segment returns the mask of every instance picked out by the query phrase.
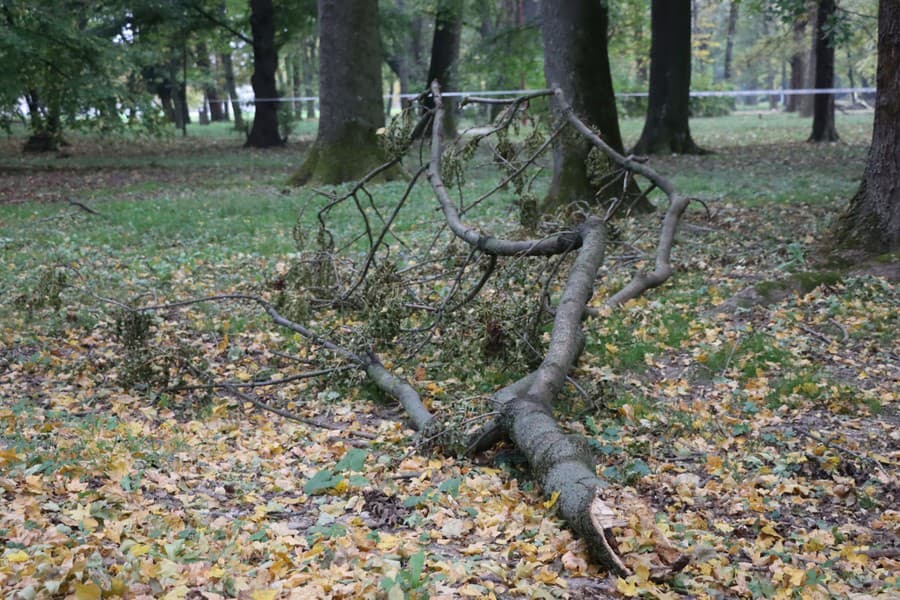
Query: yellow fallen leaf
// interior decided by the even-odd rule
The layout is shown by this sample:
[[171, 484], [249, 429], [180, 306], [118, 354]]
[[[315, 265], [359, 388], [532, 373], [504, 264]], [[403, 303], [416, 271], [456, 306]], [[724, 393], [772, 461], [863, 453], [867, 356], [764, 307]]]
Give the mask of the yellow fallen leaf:
[[210, 569], [208, 574], [210, 578], [221, 578], [227, 572], [222, 567], [218, 566], [214, 566]]
[[146, 554], [151, 550], [151, 546], [146, 544], [137, 544], [132, 546], [128, 552], [132, 557], [138, 557], [142, 556]]
[[638, 595], [638, 587], [632, 576], [627, 579], [617, 578], [616, 589], [622, 594], [627, 597], [634, 597]]
[[559, 497], [560, 493], [559, 491], [554, 491], [551, 495], [549, 499], [542, 504], [547, 510], [553, 507], [557, 501]]
[[27, 561], [29, 558], [28, 554], [22, 550], [18, 550], [18, 551], [8, 555], [5, 557], [8, 562], [13, 563], [18, 563]]
[[268, 590], [257, 590], [250, 593], [251, 600], [274, 600], [277, 595], [277, 590], [266, 589]]
[[101, 591], [98, 585], [92, 582], [90, 582], [83, 584], [79, 583], [75, 583], [75, 598], [78, 600], [100, 600], [101, 596]]
[[399, 541], [398, 536], [391, 534], [384, 533], [380, 533], [379, 538], [377, 544], [378, 549], [386, 551], [394, 549], [398, 545]]
[[112, 481], [118, 482], [122, 480], [129, 471], [131, 464], [127, 457], [118, 457], [118, 458], [110, 462], [107, 471]]
[[545, 584], [556, 584], [559, 580], [559, 576], [554, 572], [547, 567], [543, 566], [534, 576], [535, 580]]

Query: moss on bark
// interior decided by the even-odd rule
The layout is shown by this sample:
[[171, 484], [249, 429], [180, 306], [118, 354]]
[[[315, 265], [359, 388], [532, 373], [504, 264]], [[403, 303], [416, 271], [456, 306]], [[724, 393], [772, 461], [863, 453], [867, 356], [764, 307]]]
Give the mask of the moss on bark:
[[[315, 142], [303, 163], [288, 181], [292, 185], [323, 184], [337, 184], [348, 181], [358, 180], [373, 169], [386, 161], [385, 157], [374, 131], [356, 124], [347, 124], [341, 134], [334, 139], [327, 142], [320, 139]], [[382, 181], [402, 178], [402, 171], [398, 166], [379, 174], [374, 181]]]

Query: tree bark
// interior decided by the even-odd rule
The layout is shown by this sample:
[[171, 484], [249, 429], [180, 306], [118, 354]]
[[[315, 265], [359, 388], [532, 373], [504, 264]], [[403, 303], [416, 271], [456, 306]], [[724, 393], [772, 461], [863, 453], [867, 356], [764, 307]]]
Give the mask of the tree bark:
[[275, 45], [275, 14], [272, 0], [250, 0], [251, 15], [250, 20], [253, 43], [254, 72], [251, 78], [255, 98], [265, 100], [255, 103], [255, 113], [253, 123], [244, 147], [266, 148], [284, 145], [284, 141], [280, 136], [278, 120], [278, 103], [272, 100], [278, 97], [276, 82], [276, 73], [278, 66], [277, 49]]
[[230, 52], [224, 52], [220, 54], [220, 61], [222, 65], [224, 75], [226, 92], [230, 98], [234, 120], [234, 128], [240, 131], [244, 131], [244, 124], [242, 111], [236, 89], [232, 59]]
[[290, 179], [295, 186], [310, 183], [334, 184], [357, 179], [384, 161], [375, 131], [384, 125], [381, 68], [382, 55], [378, 31], [377, 0], [319, 0], [318, 5], [320, 52], [319, 69], [320, 115], [317, 139], [300, 168]]
[[[601, 133], [605, 142], [617, 151], [623, 152], [623, 145], [619, 127], [607, 48], [608, 11], [605, 3], [588, 0], [573, 0], [562, 2], [555, 0], [543, 0], [541, 4], [545, 76], [549, 88], [560, 88], [576, 113], [586, 120]], [[552, 178], [549, 191], [542, 208], [546, 212], [578, 202], [593, 204], [603, 204], [622, 194], [622, 178], [618, 177], [602, 187], [592, 184], [586, 162], [592, 145], [582, 137], [567, 133], [560, 136], [554, 146]], [[631, 202], [630, 209], [645, 212], [653, 211], [652, 205], [629, 187], [629, 198], [640, 198], [638, 203]], [[551, 105], [557, 118], [563, 120], [562, 107], [555, 97]]]
[[691, 0], [653, 0], [651, 11], [651, 49], [650, 82], [647, 116], [642, 134], [632, 152], [642, 154], [674, 153], [685, 154], [695, 154], [704, 152], [693, 142], [689, 127], [689, 101], [691, 66]]
[[[795, 90], [802, 89], [805, 84], [807, 65], [806, 66], [807, 51], [803, 46], [803, 42], [807, 36], [807, 30], [808, 20], [806, 14], [795, 19], [792, 26], [792, 37], [795, 48], [795, 52], [791, 55], [790, 62], [790, 89]], [[798, 112], [800, 107], [802, 96], [792, 94], [787, 96], [785, 110], [787, 112]]]
[[900, 71], [900, 5], [894, 0], [880, 0], [879, 6], [878, 61], [873, 138], [863, 179], [847, 210], [839, 219], [833, 232], [833, 238], [839, 248], [857, 249], [874, 255], [900, 250], [900, 79], [897, 75]]
[[732, 75], [731, 71], [733, 54], [734, 41], [739, 13], [739, 0], [730, 0], [726, 37], [726, 43], [724, 57], [723, 80], [730, 81]]
[[[454, 91], [455, 70], [459, 55], [464, 3], [460, 0], [438, 0], [432, 45], [431, 58], [427, 76], [426, 87], [436, 80], [444, 91]], [[442, 121], [443, 133], [446, 138], [455, 138], [457, 133], [456, 129], [455, 102], [450, 98], [444, 98], [445, 106], [444, 116]], [[425, 98], [424, 107], [429, 110], [433, 109], [434, 103], [433, 98]]]
[[[303, 50], [301, 54], [301, 59], [302, 63], [301, 67], [303, 82], [304, 95], [312, 98], [315, 94], [313, 83], [314, 78], [313, 74], [315, 70], [316, 62], [316, 39], [309, 39], [303, 46]], [[315, 100], [309, 100], [305, 102], [306, 110], [306, 119], [316, 119], [316, 111]]]
[[210, 55], [206, 43], [201, 41], [197, 46], [196, 64], [201, 73], [201, 78], [203, 82], [202, 86], [204, 93], [204, 103], [200, 110], [199, 123], [204, 125], [208, 124], [212, 121], [220, 121], [224, 120], [221, 103], [216, 85], [216, 76], [211, 64]]
[[[292, 52], [290, 58], [290, 69], [291, 91], [294, 98], [300, 97], [302, 94], [301, 54], [305, 51], [301, 45]], [[292, 114], [294, 118], [299, 120], [303, 118], [303, 103], [293, 99], [292, 104]]]
[[[802, 88], [814, 88], [816, 76], [816, 52], [817, 30], [815, 26], [818, 12], [817, 3], [810, 1], [808, 12], [807, 22], [812, 24], [811, 33], [807, 38], [806, 42], [808, 47]], [[813, 116], [814, 108], [814, 101], [815, 95], [806, 95], [800, 96], [798, 106], [801, 117], [808, 118]]]
[[[828, 89], [834, 87], [835, 55], [833, 34], [828, 30], [829, 22], [836, 10], [835, 0], [819, 0], [816, 21], [816, 38], [815, 47], [816, 51], [815, 84], [815, 89]], [[818, 93], [814, 96], [813, 105], [813, 124], [809, 142], [833, 142], [839, 139], [835, 126], [834, 95], [830, 93], [824, 94]]]

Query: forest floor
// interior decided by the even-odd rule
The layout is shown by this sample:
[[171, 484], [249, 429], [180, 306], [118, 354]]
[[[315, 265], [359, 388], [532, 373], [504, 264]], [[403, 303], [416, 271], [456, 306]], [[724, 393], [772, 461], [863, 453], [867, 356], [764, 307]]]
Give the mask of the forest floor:
[[[723, 314], [715, 307], [743, 287], [808, 269], [831, 221], [858, 186], [871, 133], [871, 115], [839, 117], [840, 144], [805, 145], [808, 123], [791, 116], [762, 113], [692, 121], [695, 139], [713, 155], [653, 158], [651, 164], [707, 204], [689, 209], [673, 256], [677, 271], [668, 284], [586, 323], [587, 345], [572, 378], [579, 384], [562, 395], [557, 410], [566, 429], [588, 436], [611, 504], [628, 508], [616, 539], [634, 574], [622, 579], [599, 572], [531, 480], [518, 454], [503, 446], [468, 459], [419, 450], [393, 404], [347, 373], [251, 389], [254, 396], [306, 419], [294, 422], [237, 402], [222, 390], [170, 391], [187, 367], [219, 381], [260, 382], [305, 371], [324, 360], [248, 306], [206, 304], [157, 314], [144, 332], [130, 336], [127, 315], [100, 297], [141, 305], [237, 291], [270, 295], [297, 255], [293, 225], [310, 223], [302, 207], [324, 201], [310, 192], [283, 186], [309, 139], [275, 151], [247, 151], [228, 133], [162, 140], [101, 141], [77, 137], [61, 156], [21, 156], [16, 137], [0, 142], [0, 532], [0, 589], [5, 597], [144, 598], [595, 598], [599, 597], [896, 598], [900, 592], [900, 343], [900, 298], [893, 283], [869, 275], [843, 279], [775, 304]], [[491, 392], [518, 375], [513, 367], [478, 355], [484, 343], [476, 330], [412, 361], [378, 348], [422, 393], [438, 415], [466, 399], [476, 420]], [[657, 219], [625, 219], [610, 264], [645, 260]], [[683, 572], [663, 583], [650, 581], [647, 560], [660, 532], [691, 559]], [[425, 188], [409, 201], [414, 210], [407, 232], [433, 217], [433, 202]], [[628, 273], [611, 269], [599, 286], [597, 302]], [[503, 206], [480, 216], [497, 224], [515, 219]], [[397, 196], [402, 182], [373, 187], [377, 199]], [[622, 129], [633, 140], [641, 124], [627, 119]], [[334, 327], [352, 326], [351, 317], [330, 315]], [[473, 192], [490, 184], [474, 178]]]

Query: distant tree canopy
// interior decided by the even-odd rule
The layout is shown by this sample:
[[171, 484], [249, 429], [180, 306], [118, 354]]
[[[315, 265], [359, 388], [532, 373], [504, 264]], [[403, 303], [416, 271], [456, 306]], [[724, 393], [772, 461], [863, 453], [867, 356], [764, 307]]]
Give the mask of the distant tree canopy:
[[[249, 0], [116, 0], [91, 5], [90, 12], [71, 0], [7, 0], [0, 7], [0, 127], [24, 122], [34, 139], [33, 149], [55, 149], [65, 130], [75, 128], [111, 131], [137, 127], [153, 131], [184, 126], [195, 118], [201, 123], [234, 118], [239, 129], [245, 108], [237, 100], [254, 96], [249, 84], [255, 73], [262, 95], [307, 96], [318, 95], [318, 61], [323, 58], [318, 42], [316, 6], [314, 0], [271, 0], [272, 43], [254, 44], [256, 34], [251, 26], [252, 4]], [[875, 79], [876, 0], [836, 0], [817, 27], [815, 4], [800, 0], [697, 0], [691, 3], [690, 73], [692, 89], [748, 89], [815, 86], [816, 54], [830, 50], [833, 54], [834, 86], [873, 86]], [[430, 73], [452, 79], [454, 88], [470, 90], [536, 88], [545, 87], [542, 23], [539, 0], [386, 0], [378, 3], [381, 71], [379, 93], [424, 91]], [[643, 0], [623, 0], [608, 4], [609, 71], [615, 92], [647, 91], [651, 78], [651, 5]], [[295, 101], [262, 109], [268, 141], [285, 139], [292, 119], [316, 116], [316, 106]], [[737, 101], [727, 98], [691, 98], [689, 109], [692, 117], [731, 110]], [[618, 113], [644, 118], [648, 101], [630, 98], [618, 100]], [[742, 97], [737, 103], [779, 102], [781, 98]], [[801, 108], [808, 96], [788, 97], [787, 109]], [[816, 32], [827, 32], [828, 42], [815, 49]], [[433, 53], [435, 40], [450, 53]], [[269, 50], [276, 56], [254, 62]], [[871, 95], [856, 99], [871, 103]]]

